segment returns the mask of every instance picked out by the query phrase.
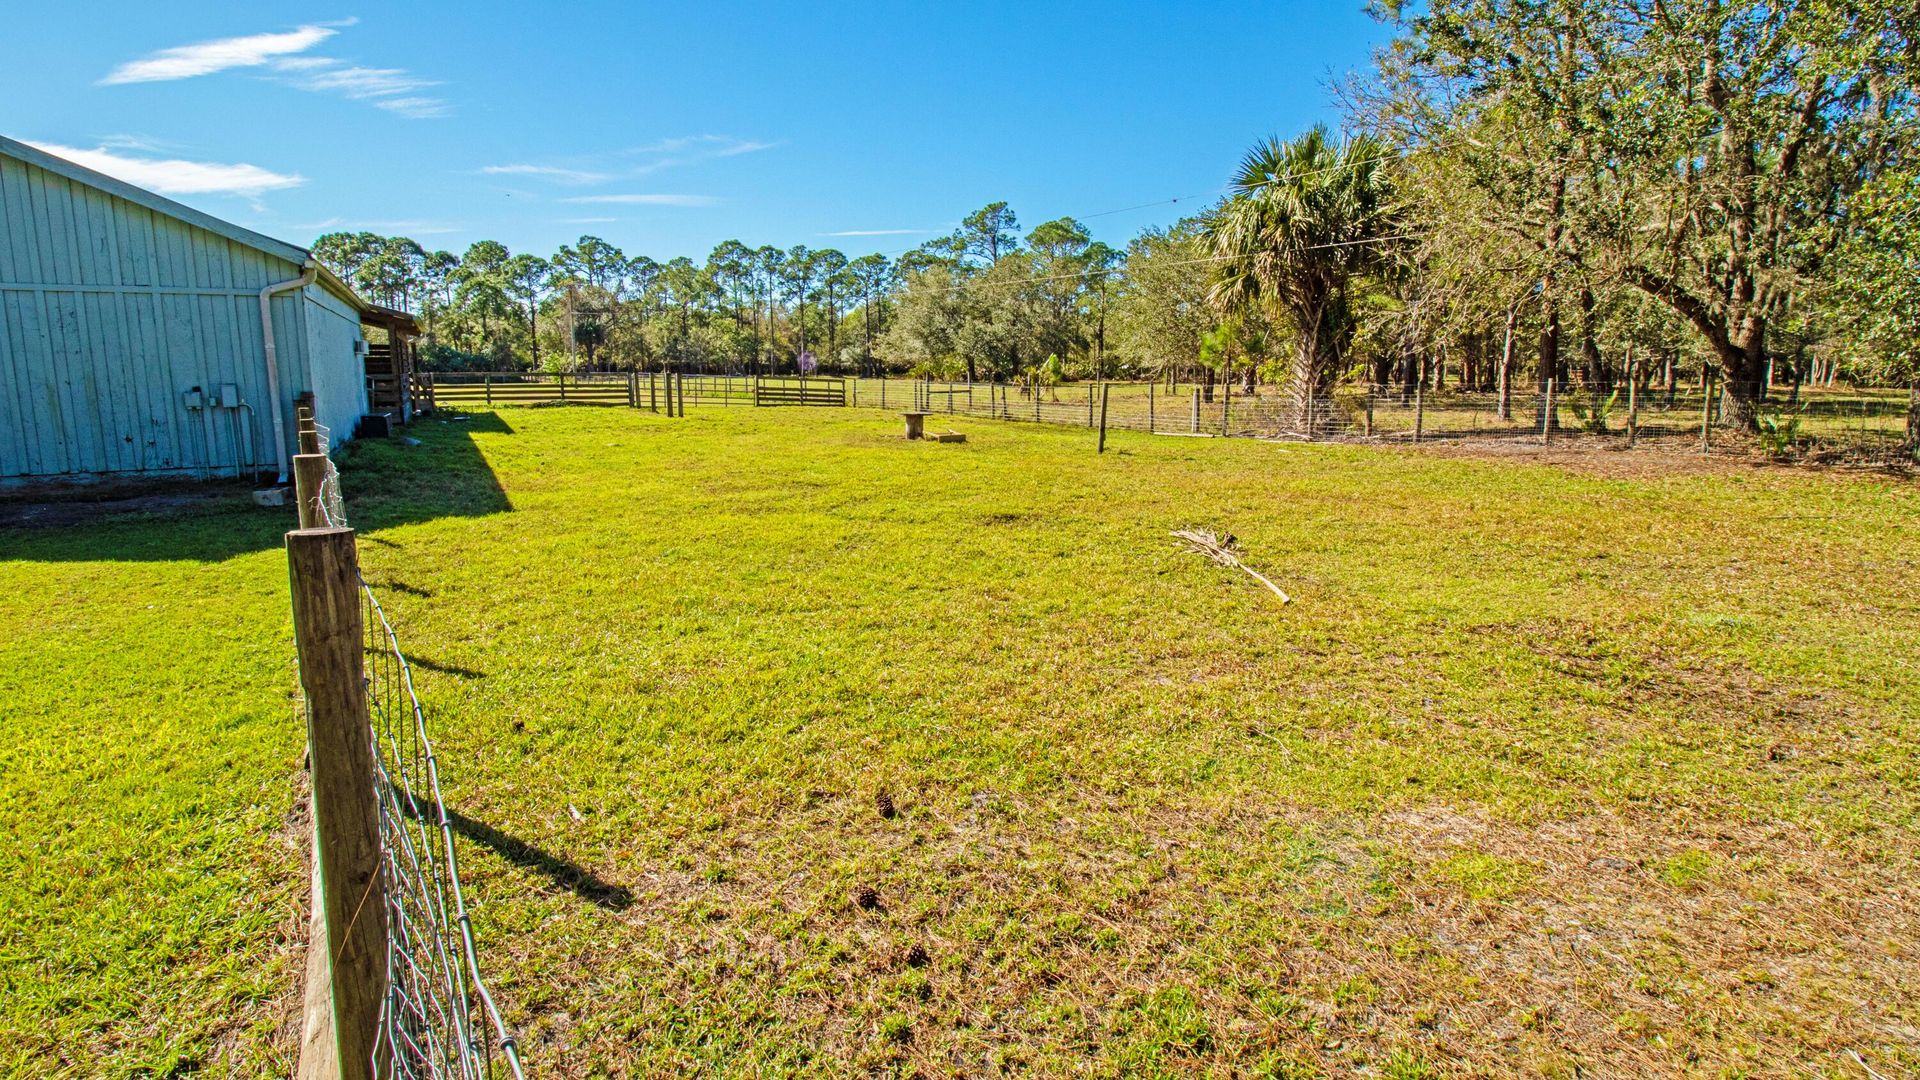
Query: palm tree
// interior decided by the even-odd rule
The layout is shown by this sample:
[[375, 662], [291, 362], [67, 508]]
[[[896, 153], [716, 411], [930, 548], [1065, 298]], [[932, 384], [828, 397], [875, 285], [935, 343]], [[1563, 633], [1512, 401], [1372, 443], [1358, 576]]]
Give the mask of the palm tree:
[[1292, 141], [1269, 139], [1251, 149], [1232, 179], [1232, 194], [1209, 223], [1205, 237], [1218, 263], [1209, 293], [1210, 300], [1228, 315], [1270, 304], [1293, 323], [1295, 342], [1291, 376], [1296, 428], [1312, 431], [1315, 399], [1325, 394], [1344, 367], [1356, 326], [1350, 297], [1357, 280], [1388, 265], [1399, 225], [1389, 175], [1391, 153], [1381, 141], [1363, 134], [1336, 146], [1327, 129], [1318, 125]]

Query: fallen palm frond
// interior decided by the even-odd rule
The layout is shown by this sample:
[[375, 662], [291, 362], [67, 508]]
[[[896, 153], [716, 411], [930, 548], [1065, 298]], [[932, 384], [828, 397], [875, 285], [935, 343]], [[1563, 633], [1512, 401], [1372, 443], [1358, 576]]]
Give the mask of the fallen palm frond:
[[1290, 597], [1268, 578], [1244, 564], [1234, 550], [1235, 538], [1230, 534], [1222, 536], [1209, 530], [1192, 529], [1172, 530], [1171, 534], [1191, 550], [1207, 557], [1216, 563], [1241, 570], [1271, 590], [1283, 604], [1290, 603]]

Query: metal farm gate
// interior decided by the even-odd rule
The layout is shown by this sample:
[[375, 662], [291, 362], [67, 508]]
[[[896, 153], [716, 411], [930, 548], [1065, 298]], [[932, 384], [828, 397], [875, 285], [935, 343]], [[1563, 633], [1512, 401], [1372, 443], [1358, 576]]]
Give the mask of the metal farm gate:
[[844, 407], [848, 405], [847, 380], [838, 378], [796, 377], [757, 377], [754, 382], [754, 405], [759, 406], [811, 406]]

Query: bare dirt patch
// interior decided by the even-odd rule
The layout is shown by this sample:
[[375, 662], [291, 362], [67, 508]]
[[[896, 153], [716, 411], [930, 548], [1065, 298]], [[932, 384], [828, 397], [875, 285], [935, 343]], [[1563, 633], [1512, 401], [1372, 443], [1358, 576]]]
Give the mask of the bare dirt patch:
[[231, 504], [244, 497], [231, 491], [155, 493], [107, 498], [65, 498], [42, 500], [23, 498], [0, 499], [0, 528], [59, 528], [86, 524], [125, 515], [179, 513], [212, 506]]

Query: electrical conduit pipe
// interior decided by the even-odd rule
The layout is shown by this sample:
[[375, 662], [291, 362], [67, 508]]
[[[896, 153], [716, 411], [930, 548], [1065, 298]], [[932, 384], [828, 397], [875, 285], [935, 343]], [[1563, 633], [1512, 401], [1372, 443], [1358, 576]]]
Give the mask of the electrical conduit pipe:
[[273, 439], [279, 473], [276, 483], [283, 484], [288, 483], [289, 465], [278, 370], [276, 344], [271, 315], [270, 300], [274, 294], [309, 285], [316, 279], [318, 265], [310, 258], [303, 266], [301, 276], [267, 286], [259, 291], [259, 305], [273, 433]]

